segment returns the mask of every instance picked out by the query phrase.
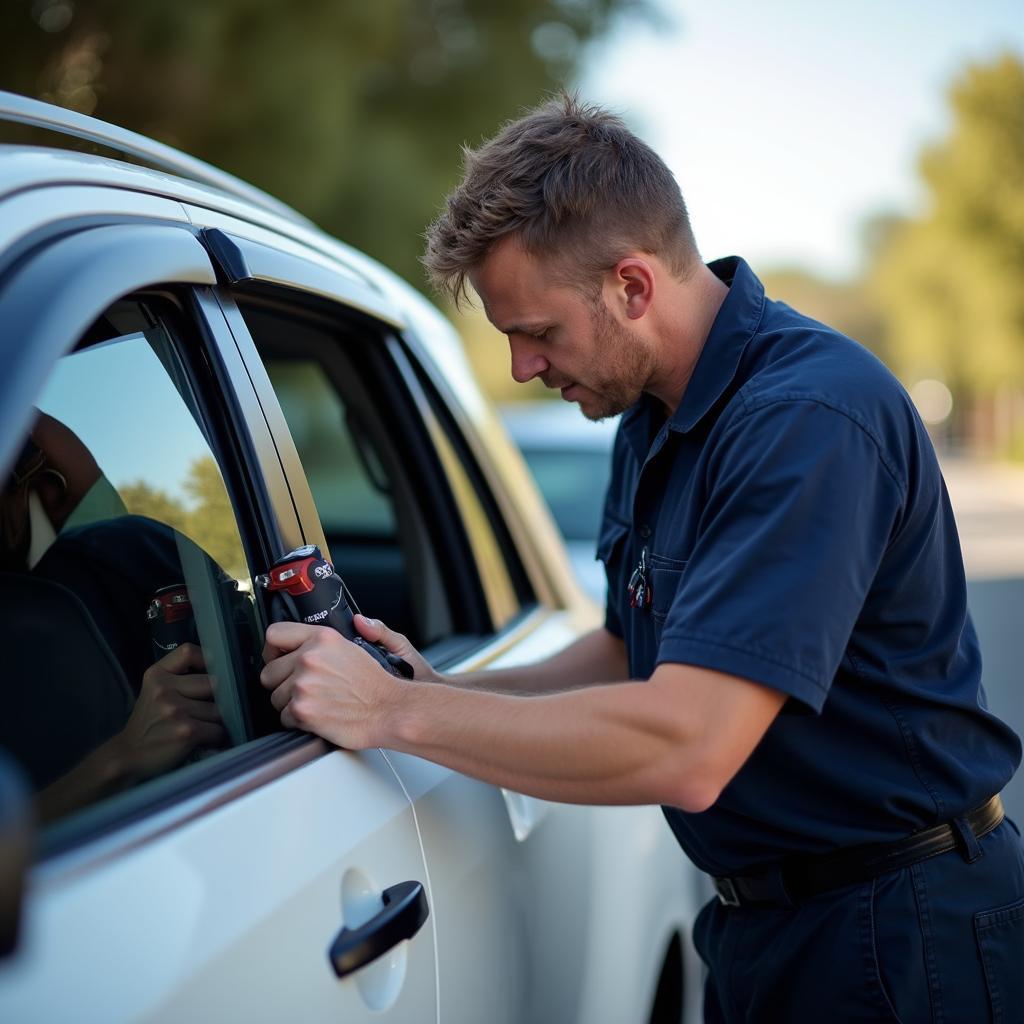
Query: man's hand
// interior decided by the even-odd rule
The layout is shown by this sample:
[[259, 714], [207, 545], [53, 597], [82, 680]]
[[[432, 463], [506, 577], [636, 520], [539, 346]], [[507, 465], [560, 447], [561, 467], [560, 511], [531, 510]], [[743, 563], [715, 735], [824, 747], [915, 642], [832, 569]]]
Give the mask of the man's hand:
[[[271, 702], [280, 713], [282, 725], [316, 733], [339, 746], [356, 750], [379, 745], [382, 721], [396, 704], [396, 689], [404, 683], [386, 672], [370, 655], [329, 627], [290, 622], [273, 623], [267, 630], [264, 659], [267, 663], [261, 675], [261, 685], [272, 691]], [[417, 671], [433, 672], [405, 639], [381, 626], [375, 631], [361, 615], [357, 620], [357, 627], [367, 640], [372, 632], [389, 634], [396, 646], [389, 649], [407, 658]]]
[[139, 696], [124, 729], [110, 741], [128, 781], [139, 781], [161, 774], [180, 763], [196, 748], [219, 746], [227, 738], [213, 697], [211, 676], [203, 673], [205, 664], [201, 648], [186, 642], [168, 653], [145, 672]]
[[443, 683], [448, 681], [444, 676], [436, 672], [426, 660], [404, 635], [390, 629], [381, 621], [358, 614], [354, 616], [353, 622], [361, 636], [369, 642], [382, 644], [391, 653], [397, 655], [407, 662], [414, 670], [413, 678], [418, 682], [434, 682]]

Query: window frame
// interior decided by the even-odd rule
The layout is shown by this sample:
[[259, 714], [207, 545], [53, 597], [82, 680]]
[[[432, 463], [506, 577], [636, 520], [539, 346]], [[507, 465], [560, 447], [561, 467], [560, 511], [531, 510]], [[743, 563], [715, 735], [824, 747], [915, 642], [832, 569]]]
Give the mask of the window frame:
[[[200, 394], [212, 449], [229, 490], [247, 559], [299, 536], [298, 519], [287, 488], [283, 469], [264, 417], [249, 416], [259, 405], [252, 383], [224, 317], [210, 293], [218, 278], [207, 252], [187, 223], [118, 216], [109, 221], [77, 218], [55, 224], [0, 272], [0, 317], [6, 328], [0, 339], [0, 360], [10, 371], [0, 377], [0, 465], [5, 470], [32, 422], [33, 404], [57, 359], [73, 349], [100, 315], [116, 301], [146, 293], [177, 296], [186, 332], [196, 336], [196, 348], [180, 352], [191, 382]], [[92, 863], [175, 827], [329, 752], [329, 746], [310, 734], [276, 731], [206, 760], [182, 767], [53, 822], [39, 833], [34, 854], [36, 865], [53, 865], [80, 858]], [[201, 356], [209, 373], [208, 385], [200, 385], [197, 361]], [[252, 516], [242, 515], [241, 493], [252, 502]], [[217, 406], [210, 389], [216, 391], [225, 416], [209, 415]]]
[[[363, 353], [364, 371], [380, 389], [381, 401], [392, 411], [387, 433], [400, 436], [411, 452], [403, 461], [408, 477], [415, 479], [429, 496], [426, 525], [433, 541], [435, 557], [449, 560], [451, 573], [445, 580], [449, 601], [459, 601], [477, 618], [469, 632], [455, 632], [423, 648], [425, 654], [439, 664], [449, 664], [477, 648], [491, 642], [522, 609], [495, 601], [494, 590], [502, 586], [511, 594], [511, 585], [493, 579], [505, 569], [491, 567], [489, 579], [482, 577], [477, 568], [480, 545], [465, 530], [473, 514], [436, 445], [448, 443], [424, 397], [392, 325], [337, 301], [307, 292], [296, 285], [246, 281], [230, 289], [218, 289], [218, 299], [245, 360], [276, 441], [292, 491], [306, 543], [315, 543], [326, 553], [330, 549], [306, 474], [258, 347], [247, 324], [242, 307], [252, 302], [268, 308], [285, 317], [308, 318], [366, 333], [367, 343]], [[494, 616], [496, 609], [502, 617], [496, 622]]]

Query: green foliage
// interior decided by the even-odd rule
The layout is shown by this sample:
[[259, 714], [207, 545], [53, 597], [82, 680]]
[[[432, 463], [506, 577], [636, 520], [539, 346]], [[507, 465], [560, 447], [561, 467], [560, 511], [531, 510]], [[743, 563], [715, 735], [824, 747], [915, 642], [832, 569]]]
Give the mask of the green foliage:
[[881, 358], [886, 359], [884, 324], [879, 308], [861, 280], [837, 282], [828, 281], [799, 268], [777, 268], [760, 273], [767, 296], [787, 303], [797, 310], [838, 330], [869, 348]]
[[165, 141], [240, 176], [288, 202], [333, 233], [391, 265], [418, 286], [424, 283], [418, 262], [422, 231], [460, 174], [460, 146], [491, 134], [498, 124], [567, 82], [585, 43], [606, 30], [613, 15], [627, 11], [646, 18], [648, 0], [377, 0], [373, 3], [306, 0], [286, 4], [276, 0], [90, 0], [6, 0], [0, 7], [0, 88], [54, 101]]
[[132, 514], [144, 516], [168, 525], [192, 540], [232, 577], [243, 580], [250, 575], [246, 566], [235, 516], [219, 470], [212, 456], [204, 456], [192, 462], [183, 487], [191, 501], [189, 505], [141, 480], [117, 486], [118, 491], [128, 511]]
[[887, 319], [890, 351], [896, 369], [907, 380], [939, 375], [955, 392], [986, 398], [1008, 387], [1024, 388], [1024, 187], [1024, 62], [1009, 53], [990, 63], [969, 66], [949, 93], [954, 117], [950, 136], [923, 154], [920, 167], [928, 189], [929, 206], [922, 218], [890, 223], [872, 275], [872, 288]]
[[119, 484], [117, 489], [129, 513], [147, 517], [170, 526], [179, 532], [187, 534], [189, 529], [189, 512], [183, 504], [163, 491], [153, 487], [142, 480], [126, 484]]

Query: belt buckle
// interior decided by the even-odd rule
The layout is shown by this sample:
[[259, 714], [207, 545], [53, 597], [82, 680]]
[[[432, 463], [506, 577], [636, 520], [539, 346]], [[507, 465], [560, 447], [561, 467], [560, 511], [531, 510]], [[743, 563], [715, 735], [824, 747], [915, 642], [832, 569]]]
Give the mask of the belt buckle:
[[741, 901], [732, 879], [728, 878], [719, 878], [715, 877], [712, 880], [718, 899], [723, 906], [732, 906], [737, 907], [741, 905]]

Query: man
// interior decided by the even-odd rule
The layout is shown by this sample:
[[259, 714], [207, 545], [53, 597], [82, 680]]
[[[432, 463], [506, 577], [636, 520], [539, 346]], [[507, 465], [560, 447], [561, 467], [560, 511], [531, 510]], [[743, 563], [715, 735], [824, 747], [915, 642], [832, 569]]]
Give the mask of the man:
[[765, 297], [760, 283], [741, 259], [701, 262], [678, 187], [665, 165], [616, 118], [566, 97], [514, 122], [467, 158], [465, 178], [430, 231], [425, 262], [435, 281], [458, 300], [471, 283], [493, 324], [508, 337], [515, 379], [539, 378], [594, 419], [622, 412], [599, 550], [610, 580], [605, 626], [532, 668], [442, 678], [399, 636], [373, 620], [357, 619], [360, 631], [414, 663], [415, 682], [398, 685], [352, 645], [324, 629], [286, 623], [270, 627], [264, 678], [284, 724], [314, 731], [347, 748], [382, 746], [412, 752], [489, 782], [543, 798], [584, 803], [660, 803], [684, 851], [715, 878], [720, 898], [703, 908], [695, 940], [710, 970], [705, 1003], [707, 1021], [967, 1021], [1024, 1019], [1024, 852], [996, 797], [1021, 758], [1019, 739], [986, 710], [954, 523], [932, 447], [903, 389], [876, 359], [849, 339]]

